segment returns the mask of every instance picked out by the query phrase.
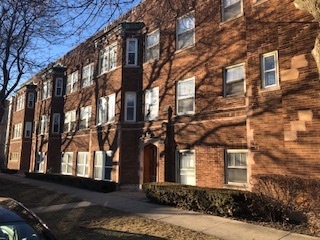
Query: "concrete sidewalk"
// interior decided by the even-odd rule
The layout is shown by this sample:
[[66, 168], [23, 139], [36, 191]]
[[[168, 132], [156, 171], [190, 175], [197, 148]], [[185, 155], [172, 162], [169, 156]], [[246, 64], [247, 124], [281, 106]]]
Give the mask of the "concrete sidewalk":
[[12, 175], [0, 173], [0, 178], [31, 185], [49, 190], [68, 194], [83, 199], [84, 202], [74, 204], [65, 204], [64, 206], [58, 205], [34, 209], [37, 211], [53, 211], [61, 209], [79, 207], [84, 207], [92, 205], [100, 205], [127, 212], [151, 219], [175, 225], [221, 238], [227, 240], [310, 240], [319, 238], [298, 234], [288, 232], [246, 223], [225, 218], [197, 213], [196, 212], [181, 210], [175, 208], [149, 203], [143, 192], [124, 192], [122, 191], [110, 193], [100, 193], [72, 187], [41, 181], [25, 178], [24, 175]]

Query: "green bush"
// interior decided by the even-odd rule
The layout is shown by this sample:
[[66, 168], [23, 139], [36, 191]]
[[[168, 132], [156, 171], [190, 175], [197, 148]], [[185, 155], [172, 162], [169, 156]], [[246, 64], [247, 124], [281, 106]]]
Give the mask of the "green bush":
[[283, 222], [287, 221], [287, 212], [291, 210], [277, 201], [265, 196], [247, 191], [224, 189], [203, 188], [173, 183], [148, 183], [143, 185], [143, 189], [147, 196], [151, 201], [167, 205], [175, 206], [183, 209], [196, 211], [219, 216], [233, 217], [240, 219], [245, 219], [259, 221], [270, 221]]
[[47, 181], [74, 187], [81, 188], [93, 191], [100, 192], [104, 192], [104, 193], [116, 191], [117, 189], [117, 184], [114, 182], [110, 182], [98, 180], [96, 180], [89, 178], [85, 178], [67, 175], [56, 174], [50, 173], [45, 174], [41, 173], [35, 173], [25, 172], [25, 176], [32, 179]]

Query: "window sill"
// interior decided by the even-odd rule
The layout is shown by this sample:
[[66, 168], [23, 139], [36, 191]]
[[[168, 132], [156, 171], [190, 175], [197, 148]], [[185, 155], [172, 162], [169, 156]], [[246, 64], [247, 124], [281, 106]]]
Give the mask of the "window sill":
[[224, 188], [228, 189], [241, 190], [247, 190], [249, 188], [248, 183], [226, 183], [228, 184], [224, 184]]
[[281, 89], [280, 86], [281, 85], [276, 85], [278, 86], [274, 86], [265, 88], [260, 88], [259, 90], [259, 94], [262, 94], [268, 92], [279, 90]]
[[181, 49], [176, 49], [174, 53], [175, 54], [177, 54], [187, 50], [195, 47], [195, 43], [191, 45]]
[[101, 76], [109, 73], [121, 67], [122, 66], [117, 66], [109, 70], [98, 74], [97, 77], [97, 78], [101, 77]]
[[233, 17], [226, 20], [223, 20], [219, 25], [220, 27], [233, 21], [239, 18], [244, 16], [244, 13], [243, 12]]
[[264, 0], [262, 1], [256, 1], [253, 5], [254, 7], [259, 5], [268, 1], [269, 0]]
[[122, 67], [127, 68], [139, 68], [142, 66], [140, 65], [129, 65], [127, 64]]

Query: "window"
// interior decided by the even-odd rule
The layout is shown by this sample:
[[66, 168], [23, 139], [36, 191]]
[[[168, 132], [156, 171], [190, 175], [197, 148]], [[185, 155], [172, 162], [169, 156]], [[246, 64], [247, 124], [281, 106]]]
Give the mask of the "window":
[[80, 110], [80, 120], [79, 129], [86, 129], [90, 127], [91, 121], [91, 106], [85, 106], [87, 107], [82, 107]]
[[160, 32], [161, 31], [157, 30], [151, 33], [146, 36], [146, 44], [145, 61], [154, 60], [154, 59], [158, 59], [160, 54], [160, 43], [159, 45]]
[[66, 112], [65, 114], [64, 125], [64, 129], [62, 129], [66, 132], [75, 131], [76, 123], [76, 110], [71, 110], [73, 111]]
[[44, 81], [43, 83], [42, 96], [42, 100], [46, 99], [50, 97], [50, 90], [51, 92], [50, 85], [50, 81], [48, 80], [49, 81]]
[[223, 11], [222, 15], [223, 17], [223, 21], [225, 21], [232, 18], [239, 16], [242, 12], [242, 0], [223, 0]]
[[146, 90], [145, 95], [145, 120], [155, 120], [158, 118], [159, 104], [159, 88], [157, 87], [154, 88]]
[[113, 159], [113, 155], [112, 151], [97, 151], [95, 152], [94, 169], [94, 179], [105, 180], [111, 181], [112, 176], [111, 175], [112, 171]]
[[78, 152], [77, 157], [77, 176], [86, 177], [88, 177], [88, 169], [89, 153], [87, 152]]
[[34, 108], [35, 94], [34, 92], [30, 92], [29, 94], [28, 92], [28, 103], [27, 104], [28, 108]]
[[125, 95], [125, 121], [128, 122], [135, 122], [136, 120], [136, 92], [126, 92]]
[[57, 134], [61, 133], [60, 132], [60, 113], [54, 113], [53, 116], [52, 131], [52, 133]]
[[226, 157], [226, 182], [227, 184], [238, 183], [247, 183], [247, 150], [227, 150]]
[[103, 50], [100, 53], [99, 68], [100, 66], [100, 74], [102, 74], [111, 70], [115, 68], [116, 66], [116, 53], [117, 47], [116, 43], [107, 47]]
[[61, 155], [61, 174], [70, 175], [72, 175], [73, 159], [73, 152], [63, 152]]
[[187, 15], [182, 17], [177, 20], [177, 49], [181, 49], [194, 45], [195, 41], [195, 19], [193, 14], [189, 14]]
[[25, 136], [26, 138], [30, 138], [32, 134], [32, 122], [26, 122], [25, 127]]
[[262, 88], [267, 88], [280, 85], [279, 84], [278, 69], [278, 55], [276, 51], [274, 52], [273, 52], [265, 54], [262, 55]]
[[189, 114], [193, 114], [195, 110], [195, 82], [194, 78], [195, 77], [180, 81], [177, 82], [177, 113], [178, 115]]
[[114, 121], [115, 117], [115, 99], [116, 95], [114, 94], [112, 94], [105, 97], [101, 97], [98, 101], [98, 112], [97, 110], [98, 116], [98, 120], [97, 124], [109, 123]]
[[92, 63], [88, 65], [84, 67], [83, 66], [82, 79], [82, 87], [85, 87], [91, 85], [93, 82], [94, 63]]
[[137, 39], [127, 39], [127, 46], [126, 63], [128, 65], [133, 65], [133, 66], [137, 65], [137, 59], [138, 43]]
[[21, 138], [22, 134], [22, 123], [17, 123], [19, 124], [15, 124], [14, 127], [13, 139]]
[[55, 96], [60, 97], [62, 96], [63, 90], [63, 78], [58, 78], [56, 79], [55, 90]]
[[10, 161], [18, 161], [19, 159], [19, 152], [11, 152], [10, 155]]
[[225, 70], [224, 79], [225, 77], [225, 91], [224, 95], [227, 96], [239, 95], [243, 95], [245, 91], [245, 71], [244, 64], [228, 67]]
[[43, 115], [41, 116], [40, 127], [40, 135], [44, 135], [47, 131], [48, 116], [47, 115]]
[[67, 76], [66, 90], [66, 94], [71, 93], [77, 90], [78, 84], [78, 71], [76, 71], [72, 73]]
[[178, 165], [177, 163], [178, 169], [178, 175], [177, 173], [178, 178], [178, 182], [182, 184], [192, 185], [196, 185], [195, 172], [195, 152], [192, 150], [181, 150], [177, 152]]
[[37, 152], [36, 155], [35, 170], [34, 168], [35, 172], [43, 173], [44, 171], [44, 163], [45, 153], [43, 152]]
[[22, 110], [24, 108], [25, 96], [23, 93], [21, 96], [20, 94], [17, 98], [16, 105], [16, 111]]

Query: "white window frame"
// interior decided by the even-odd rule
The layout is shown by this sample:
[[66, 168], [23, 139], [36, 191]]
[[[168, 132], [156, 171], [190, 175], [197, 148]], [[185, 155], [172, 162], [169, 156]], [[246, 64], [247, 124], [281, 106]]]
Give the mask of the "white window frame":
[[[233, 96], [244, 95], [246, 91], [245, 74], [245, 65], [244, 63], [240, 63], [242, 64], [233, 65], [225, 68], [224, 71], [224, 96], [226, 97]], [[242, 81], [243, 83], [243, 92], [239, 92], [231, 94], [228, 94], [227, 90], [228, 88], [228, 84], [237, 83], [235, 82], [240, 82]], [[238, 67], [242, 67], [243, 69], [243, 74], [242, 78], [236, 78], [228, 79], [228, 71], [232, 70], [233, 69], [240, 68]]]
[[[89, 169], [89, 152], [78, 152], [77, 155], [77, 168], [76, 175], [82, 177], [88, 177]], [[81, 154], [84, 157], [83, 162], [84, 163], [80, 163]], [[81, 172], [79, 169], [80, 166], [83, 167], [83, 171]]]
[[[95, 151], [94, 168], [94, 179], [99, 180], [108, 181], [112, 181], [113, 157], [113, 152], [109, 150], [110, 151]], [[100, 155], [101, 158], [102, 156], [101, 163], [97, 163], [98, 161], [97, 157]], [[110, 170], [110, 175], [108, 179], [106, 175], [109, 171], [106, 171], [107, 169]], [[108, 164], [109, 162], [107, 158], [110, 158], [111, 160], [111, 164]], [[98, 175], [102, 174], [101, 175], [101, 176]]]
[[[225, 182], [226, 184], [237, 185], [244, 185], [248, 184], [248, 178], [249, 180], [248, 173], [248, 150], [244, 149], [228, 149], [227, 151], [226, 149], [225, 166]], [[246, 170], [246, 181], [242, 182], [229, 181], [229, 169], [244, 170]], [[236, 166], [236, 164], [230, 165], [229, 164], [229, 154], [245, 154], [246, 158], [246, 165], [244, 166]]]
[[[261, 66], [262, 84], [262, 88], [265, 89], [279, 86], [279, 74], [278, 55], [278, 51], [274, 51], [272, 52], [266, 53], [261, 56], [261, 62], [262, 62]], [[266, 73], [270, 73], [271, 72], [275, 72], [275, 83], [270, 85], [267, 85], [266, 82], [266, 76], [265, 78]], [[272, 69], [266, 69], [265, 62], [265, 58], [272, 56], [273, 56], [274, 60], [274, 68]]]
[[24, 109], [25, 97], [25, 96], [26, 95], [22, 94], [17, 97], [16, 106], [16, 111], [20, 111], [20, 110]]
[[94, 63], [91, 63], [83, 67], [82, 72], [82, 88], [89, 86], [93, 84], [94, 65]]
[[100, 51], [99, 60], [99, 73], [102, 74], [103, 74], [112, 70], [116, 68], [117, 66], [117, 43], [113, 43], [102, 50]]
[[14, 126], [13, 139], [18, 139], [22, 137], [22, 123], [17, 123], [19, 124], [15, 124]]
[[25, 125], [25, 138], [31, 138], [32, 134], [32, 122], [26, 122]]
[[[145, 41], [145, 62], [159, 59], [160, 55], [160, 31], [161, 30], [157, 29], [151, 32], [152, 33], [147, 34]], [[149, 46], [148, 40], [153, 38], [156, 40], [154, 44], [150, 45]], [[155, 51], [156, 49], [156, 54], [154, 57], [152, 54], [154, 49]]]
[[66, 90], [66, 94], [67, 94], [77, 91], [78, 87], [78, 70], [77, 70], [73, 72], [67, 76]]
[[61, 174], [68, 175], [72, 175], [73, 163], [73, 152], [62, 152], [61, 155]]
[[[177, 170], [176, 168], [177, 176], [176, 182], [183, 184], [192, 185], [196, 186], [196, 161], [195, 150], [180, 150], [176, 152], [177, 165], [176, 163]], [[181, 155], [183, 154], [189, 154], [193, 156], [193, 162], [189, 162], [189, 166], [185, 168], [182, 169], [181, 166]], [[191, 182], [184, 182], [183, 183], [182, 178], [187, 177], [193, 178], [193, 181], [191, 178]]]
[[[52, 119], [52, 133], [55, 134], [60, 134], [60, 122], [61, 120], [60, 113], [54, 113]], [[57, 124], [57, 131], [55, 131], [55, 127]]]
[[[64, 127], [63, 131], [65, 132], [69, 132], [77, 130], [76, 129], [76, 110], [70, 110], [72, 111], [65, 112], [64, 115], [65, 116], [64, 119]], [[68, 129], [66, 129], [65, 125], [68, 125]]]
[[[91, 105], [87, 105], [89, 106], [83, 107], [80, 109], [79, 126], [79, 130], [82, 130], [90, 128], [91, 124], [91, 120], [92, 110]], [[82, 127], [82, 123], [81, 123], [84, 119], [85, 121], [85, 125], [83, 126]]]
[[159, 108], [159, 87], [153, 87], [155, 88], [147, 89], [145, 92], [145, 112], [144, 116], [146, 121], [158, 120]]
[[[134, 38], [128, 38], [126, 41], [126, 65], [129, 66], [137, 66], [138, 64], [138, 39]], [[129, 63], [130, 58], [129, 56], [130, 54], [134, 54], [134, 63]], [[130, 50], [129, 47], [130, 49], [130, 43], [131, 41], [135, 43], [134, 50]]]
[[41, 115], [40, 124], [40, 135], [43, 135], [47, 133], [48, 117], [48, 115]]
[[116, 94], [114, 93], [107, 96], [99, 98], [98, 102], [97, 117], [97, 125], [100, 125], [106, 123], [111, 123], [115, 121], [115, 112]]
[[[222, 0], [222, 21], [227, 21], [238, 17], [242, 15], [243, 15], [243, 0]], [[240, 1], [240, 13], [237, 14], [229, 17], [227, 19], [226, 17], [226, 13], [225, 13], [227, 8], [231, 8], [234, 5], [238, 4]], [[227, 5], [227, 1], [231, 2]]]
[[[136, 107], [137, 101], [136, 96], [136, 92], [125, 92], [125, 122], [136, 122]], [[131, 109], [133, 109], [133, 119], [128, 119], [128, 111]], [[133, 106], [129, 105], [131, 106], [128, 105], [129, 101], [129, 98], [133, 98]]]
[[44, 172], [45, 156], [46, 154], [43, 152], [37, 152], [36, 155], [35, 164], [34, 171], [39, 173], [43, 173]]
[[[176, 88], [177, 93], [176, 96], [176, 111], [177, 115], [185, 115], [194, 114], [195, 112], [195, 77], [193, 77], [186, 79], [177, 81]], [[189, 98], [193, 98], [193, 104], [192, 108], [194, 108], [190, 111], [179, 111], [179, 101], [182, 101], [186, 99], [191, 99]], [[192, 81], [192, 88], [193, 86], [192, 92], [191, 90], [189, 94], [185, 94], [183, 96], [181, 92], [180, 94], [180, 85]]]
[[[176, 20], [176, 49], [179, 50], [190, 47], [195, 45], [195, 19], [194, 12], [191, 12], [181, 17]], [[179, 43], [179, 39], [180, 39], [182, 35], [186, 35], [187, 34], [192, 34], [192, 43], [190, 44], [184, 45], [184, 44], [180, 46]], [[187, 19], [189, 18], [193, 19], [193, 24], [192, 28], [181, 29], [180, 26], [181, 21]]]
[[35, 93], [33, 92], [29, 92], [28, 95], [28, 100], [27, 107], [31, 109], [35, 108], [34, 107], [35, 97]]
[[55, 96], [57, 97], [61, 97], [63, 94], [63, 78], [56, 78], [55, 85]]
[[51, 84], [50, 80], [47, 80], [43, 82], [42, 91], [42, 100], [44, 100], [50, 97], [51, 95]]

